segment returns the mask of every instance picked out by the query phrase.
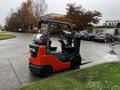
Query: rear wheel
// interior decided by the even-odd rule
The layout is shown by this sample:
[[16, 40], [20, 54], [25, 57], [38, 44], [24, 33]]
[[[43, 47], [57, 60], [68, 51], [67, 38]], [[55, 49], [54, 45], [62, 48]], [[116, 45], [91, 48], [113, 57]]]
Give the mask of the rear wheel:
[[53, 71], [52, 67], [48, 66], [44, 66], [46, 67], [43, 67], [40, 73], [40, 74], [42, 77], [46, 77], [52, 75]]
[[76, 57], [72, 59], [71, 64], [71, 69], [75, 69], [79, 68], [79, 67], [81, 64], [81, 57]]

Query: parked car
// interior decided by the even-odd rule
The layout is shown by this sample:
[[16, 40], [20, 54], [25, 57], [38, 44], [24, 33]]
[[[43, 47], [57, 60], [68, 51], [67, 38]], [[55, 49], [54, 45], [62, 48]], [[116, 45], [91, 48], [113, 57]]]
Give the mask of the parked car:
[[115, 35], [115, 39], [116, 41], [120, 41], [120, 35]]
[[93, 33], [89, 33], [91, 34], [88, 34], [89, 40], [94, 41], [94, 40], [97, 35], [98, 34]]
[[88, 40], [88, 34], [86, 32], [86, 34], [82, 36], [82, 40]]
[[23, 31], [20, 27], [18, 30], [18, 32], [22, 32]]
[[78, 33], [76, 33], [77, 38], [78, 37], [84, 38], [82, 37], [84, 36], [89, 33], [86, 31], [82, 31]]
[[108, 42], [113, 42], [115, 39], [116, 38], [112, 35], [108, 33], [106, 34], [100, 34], [95, 37], [95, 41]]
[[89, 33], [83, 36], [83, 40], [94, 41], [95, 38], [97, 34], [93, 33]]

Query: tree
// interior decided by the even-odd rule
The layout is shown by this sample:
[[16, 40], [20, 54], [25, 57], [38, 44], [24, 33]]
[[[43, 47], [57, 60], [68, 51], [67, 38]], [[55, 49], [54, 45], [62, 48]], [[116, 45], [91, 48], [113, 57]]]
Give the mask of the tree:
[[4, 29], [3, 28], [1, 24], [0, 25], [0, 30]]
[[23, 23], [26, 28], [27, 29], [31, 30], [29, 29], [34, 26], [35, 26], [37, 22], [36, 21], [35, 15], [33, 14], [34, 12], [33, 13], [32, 1], [31, 0], [27, 0], [25, 3], [24, 1], [20, 9], [19, 10], [20, 14], [21, 12], [21, 18], [25, 19], [23, 20], [24, 22]]
[[9, 29], [11, 31], [16, 31], [17, 27], [19, 26], [18, 22], [19, 20], [17, 19], [20, 19], [16, 17], [18, 16], [16, 12], [12, 11], [14, 10], [12, 8], [10, 14], [6, 17], [6, 21], [5, 28], [7, 31]]
[[[41, 1], [42, 4], [38, 3], [37, 0], [35, 1], [31, 0], [27, 0], [25, 1], [21, 4], [20, 8], [17, 9], [19, 10], [14, 11], [12, 10], [10, 15], [7, 16], [6, 21], [5, 27], [7, 30], [16, 31], [19, 29], [21, 29], [26, 32], [28, 30], [29, 30], [34, 27], [38, 26], [38, 20], [41, 16], [42, 15], [43, 15], [46, 10], [45, 7], [46, 5], [45, 0], [40, 0], [39, 1], [39, 2]], [[38, 13], [37, 11], [38, 9]]]
[[47, 5], [45, 0], [32, 0], [32, 2], [33, 12], [36, 17], [36, 20], [39, 21], [41, 16], [43, 16], [43, 15], [47, 9]]
[[67, 13], [66, 16], [69, 20], [70, 23], [74, 23], [76, 25], [76, 29], [82, 30], [88, 28], [86, 27], [90, 27], [94, 24], [97, 24], [99, 22], [101, 15], [101, 13], [97, 11], [87, 11], [80, 6], [76, 6], [75, 4], [67, 4], [67, 8], [65, 9], [67, 9]]

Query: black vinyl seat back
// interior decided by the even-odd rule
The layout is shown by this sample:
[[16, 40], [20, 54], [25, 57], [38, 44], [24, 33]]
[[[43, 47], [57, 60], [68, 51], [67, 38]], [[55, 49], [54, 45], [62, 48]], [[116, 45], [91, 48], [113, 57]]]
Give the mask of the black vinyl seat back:
[[63, 40], [59, 40], [60, 44], [61, 42], [62, 53], [65, 53], [66, 51], [65, 47], [66, 45], [64, 41]]
[[66, 46], [65, 45], [65, 42], [63, 40], [59, 40], [59, 42], [60, 42], [62, 47]]
[[67, 39], [67, 45], [72, 45], [72, 38], [70, 37], [65, 39]]
[[52, 51], [56, 51], [57, 47], [53, 47], [51, 46], [52, 42], [50, 39], [49, 44], [49, 50]]
[[73, 46], [72, 48], [72, 43], [70, 42], [71, 43], [66, 45], [64, 41], [63, 40], [59, 40], [59, 41], [61, 44], [62, 49], [62, 53], [67, 55], [71, 53], [74, 53], [75, 52], [75, 48]]

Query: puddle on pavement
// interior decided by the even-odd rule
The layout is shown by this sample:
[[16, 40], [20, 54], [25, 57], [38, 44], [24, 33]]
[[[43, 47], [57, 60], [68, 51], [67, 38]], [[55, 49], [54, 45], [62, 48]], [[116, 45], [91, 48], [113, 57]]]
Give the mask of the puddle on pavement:
[[111, 54], [106, 54], [106, 55], [102, 57], [106, 58], [104, 59], [108, 61], [113, 61], [118, 60], [118, 59], [117, 55]]
[[98, 64], [102, 63], [109, 62], [119, 61], [118, 57], [115, 53], [114, 55], [112, 51], [112, 54], [109, 53], [101, 57], [103, 58], [100, 60], [98, 60], [94, 63]]
[[96, 60], [91, 63], [85, 64], [87, 65], [82, 65], [82, 68], [92, 67], [93, 66], [99, 64], [111, 62], [120, 61], [120, 60], [119, 60], [117, 55], [111, 54], [107, 53], [109, 54], [107, 54], [103, 56], [102, 56], [100, 60]]
[[116, 55], [116, 52], [114, 50], [110, 50], [110, 52], [107, 52], [112, 55]]

